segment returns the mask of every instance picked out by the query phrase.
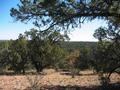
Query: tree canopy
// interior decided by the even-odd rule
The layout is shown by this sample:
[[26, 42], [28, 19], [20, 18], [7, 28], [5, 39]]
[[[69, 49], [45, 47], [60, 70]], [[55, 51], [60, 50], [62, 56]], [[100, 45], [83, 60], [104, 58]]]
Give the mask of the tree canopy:
[[120, 0], [20, 0], [20, 4], [16, 5], [19, 7], [15, 8], [11, 8], [11, 12], [10, 15], [16, 19], [14, 20], [19, 20], [23, 22], [27, 22], [31, 20], [32, 20], [35, 25], [38, 26], [43, 29], [44, 26], [44, 29], [48, 29], [53, 27], [58, 30], [59, 29], [64, 29], [64, 30], [69, 28], [70, 27], [77, 27], [86, 20], [91, 21], [89, 20], [93, 20], [97, 18], [101, 19], [108, 20], [109, 24], [110, 24], [118, 26], [119, 23], [120, 25]]

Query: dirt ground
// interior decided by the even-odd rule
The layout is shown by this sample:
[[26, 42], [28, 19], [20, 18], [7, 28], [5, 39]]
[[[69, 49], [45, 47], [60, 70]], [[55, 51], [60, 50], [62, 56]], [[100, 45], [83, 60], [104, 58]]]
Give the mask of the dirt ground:
[[[98, 79], [98, 75], [96, 73], [96, 75], [92, 73], [94, 72], [90, 71], [81, 71], [80, 75], [76, 76], [74, 77], [76, 78], [71, 78], [71, 76], [66, 74], [64, 73], [66, 72], [56, 72], [53, 70], [44, 70], [44, 74], [46, 75], [14, 75], [10, 76], [6, 75], [1, 75], [0, 78], [0, 90], [24, 90], [28, 87], [29, 87], [34, 84], [36, 83], [37, 84], [39, 83], [40, 86], [45, 85], [53, 85], [66, 86], [70, 85], [71, 86], [91, 86], [100, 85], [100, 83]], [[116, 74], [113, 74], [111, 77], [111, 83], [118, 82], [120, 81], [120, 76]]]

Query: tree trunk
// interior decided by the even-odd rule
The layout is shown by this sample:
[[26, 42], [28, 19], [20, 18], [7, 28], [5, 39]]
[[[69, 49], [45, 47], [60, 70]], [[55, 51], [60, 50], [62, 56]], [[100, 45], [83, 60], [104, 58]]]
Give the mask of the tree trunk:
[[114, 72], [115, 72], [116, 69], [120, 68], [120, 65], [112, 69], [108, 75], [108, 79], [110, 79], [111, 74]]

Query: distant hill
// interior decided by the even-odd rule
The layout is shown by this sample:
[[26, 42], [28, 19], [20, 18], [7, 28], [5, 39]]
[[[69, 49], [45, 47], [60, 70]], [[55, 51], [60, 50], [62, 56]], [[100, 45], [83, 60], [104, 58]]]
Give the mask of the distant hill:
[[8, 46], [8, 41], [10, 40], [0, 40], [0, 50]]
[[0, 40], [0, 44], [2, 42], [10, 41], [8, 40]]
[[61, 47], [62, 47], [69, 50], [78, 49], [82, 48], [83, 47], [87, 47], [92, 48], [96, 47], [97, 43], [98, 42], [80, 42], [82, 41], [78, 42], [72, 41], [70, 42], [63, 42], [61, 43]]
[[[68, 50], [79, 49], [83, 47], [87, 47], [91, 48], [96, 47], [97, 43], [98, 42], [88, 42], [74, 41], [68, 41], [70, 42], [67, 41], [65, 42], [60, 43], [61, 47], [67, 49]], [[4, 43], [10, 40], [0, 40], [0, 45], [3, 44], [1, 45], [6, 44]]]

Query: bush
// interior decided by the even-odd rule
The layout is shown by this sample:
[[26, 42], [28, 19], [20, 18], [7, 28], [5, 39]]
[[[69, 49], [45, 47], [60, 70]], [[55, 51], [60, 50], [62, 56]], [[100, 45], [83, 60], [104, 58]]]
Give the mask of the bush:
[[41, 83], [40, 85], [40, 81], [42, 78], [43, 77], [38, 74], [34, 75], [30, 75], [26, 76], [28, 81], [30, 85], [26, 90], [42, 90]]

